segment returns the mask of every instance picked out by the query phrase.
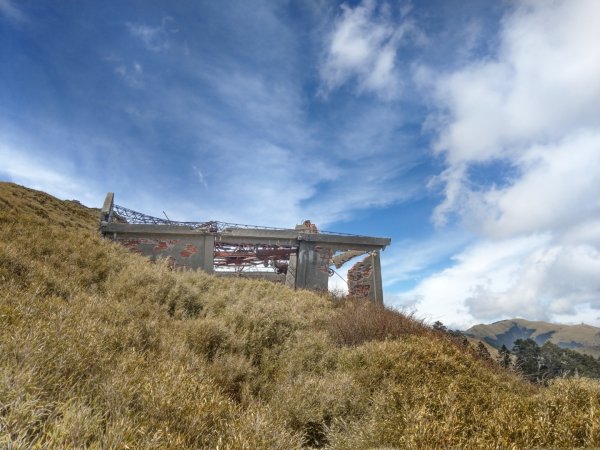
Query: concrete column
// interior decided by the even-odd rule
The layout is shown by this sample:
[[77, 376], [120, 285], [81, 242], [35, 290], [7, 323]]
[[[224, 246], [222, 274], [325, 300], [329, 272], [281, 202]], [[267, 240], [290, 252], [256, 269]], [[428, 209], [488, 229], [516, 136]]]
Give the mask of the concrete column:
[[101, 210], [101, 219], [100, 217], [101, 222], [110, 222], [112, 219], [112, 215], [114, 203], [114, 193], [108, 192]]
[[290, 254], [290, 257], [285, 281], [285, 285], [293, 289], [297, 288], [296, 287], [296, 280], [297, 262], [297, 258], [298, 252]]
[[328, 281], [329, 277], [327, 272], [328, 266], [324, 265], [323, 256], [316, 248], [316, 244], [309, 242], [301, 241], [299, 245], [296, 272], [296, 288], [316, 290], [322, 290], [326, 291], [328, 288]]
[[202, 258], [201, 269], [209, 273], [214, 273], [214, 245], [215, 239], [213, 235], [206, 234], [204, 237], [202, 244]]
[[381, 270], [380, 255], [380, 251], [376, 250], [371, 253], [372, 259], [372, 263], [371, 284], [372, 288], [370, 292], [370, 296], [371, 300], [377, 304], [383, 305], [383, 298], [382, 281]]

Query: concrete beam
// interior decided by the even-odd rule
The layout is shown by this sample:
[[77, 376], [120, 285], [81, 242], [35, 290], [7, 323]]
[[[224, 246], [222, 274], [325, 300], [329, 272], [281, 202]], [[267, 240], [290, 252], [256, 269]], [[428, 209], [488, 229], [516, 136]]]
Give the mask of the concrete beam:
[[249, 236], [245, 237], [240, 236], [226, 235], [220, 233], [216, 233], [215, 238], [216, 242], [230, 244], [265, 245], [292, 247], [297, 246], [298, 242], [296, 238], [270, 237], [253, 237]]
[[[369, 250], [382, 249], [391, 243], [392, 239], [360, 236], [352, 236], [329, 234], [313, 234], [299, 233], [293, 230], [268, 230], [251, 228], [249, 229], [229, 229], [216, 233], [216, 241], [236, 244], [240, 243], [293, 246], [302, 241], [321, 244], [331, 248], [335, 251], [356, 250]], [[178, 234], [194, 234], [211, 233], [209, 229], [199, 229], [186, 226], [168, 225], [140, 224], [106, 223], [101, 223], [101, 231], [108, 233], [112, 232]]]
[[119, 234], [153, 234], [176, 235], [197, 235], [212, 234], [206, 229], [195, 229], [188, 226], [166, 225], [142, 224], [112, 223], [101, 222], [100, 231], [104, 234], [116, 233]]
[[300, 242], [310, 242], [326, 246], [334, 252], [339, 251], [346, 251], [353, 250], [365, 253], [369, 251], [383, 249], [390, 244], [391, 239], [385, 238], [328, 234], [299, 233], [293, 230], [274, 230], [252, 229], [230, 229], [217, 233], [216, 242], [224, 242], [234, 244], [259, 244], [289, 246], [295, 246]]
[[354, 249], [355, 246], [357, 250], [367, 247], [382, 249], [391, 243], [391, 238], [385, 238], [361, 236], [354, 236], [318, 233], [320, 234], [300, 234], [297, 240], [318, 243], [334, 247], [337, 246], [341, 249]]

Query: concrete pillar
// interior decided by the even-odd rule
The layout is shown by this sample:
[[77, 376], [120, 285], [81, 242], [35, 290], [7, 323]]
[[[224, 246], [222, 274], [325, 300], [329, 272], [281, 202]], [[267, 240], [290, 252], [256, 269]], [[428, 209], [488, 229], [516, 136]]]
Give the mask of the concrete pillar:
[[371, 253], [372, 259], [372, 271], [371, 275], [372, 279], [370, 296], [371, 300], [378, 304], [383, 305], [383, 299], [382, 278], [381, 274], [380, 251], [376, 250]]
[[316, 290], [322, 290], [326, 291], [328, 288], [328, 264], [324, 260], [323, 254], [317, 249], [315, 244], [310, 242], [301, 241], [299, 245], [296, 272], [296, 288]]
[[114, 203], [114, 193], [108, 192], [101, 210], [101, 219], [100, 217], [101, 222], [111, 222]]
[[202, 258], [201, 269], [209, 273], [214, 273], [214, 248], [215, 236], [207, 234], [203, 236], [202, 248]]
[[297, 258], [298, 252], [290, 254], [287, 272], [285, 280], [285, 285], [293, 289], [297, 288], [296, 287], [296, 280], [297, 262]]

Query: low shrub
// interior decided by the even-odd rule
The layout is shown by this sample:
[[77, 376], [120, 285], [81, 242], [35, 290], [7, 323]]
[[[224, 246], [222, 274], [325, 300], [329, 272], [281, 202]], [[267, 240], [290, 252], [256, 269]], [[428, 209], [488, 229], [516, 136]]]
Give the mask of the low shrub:
[[354, 346], [371, 341], [380, 341], [399, 338], [403, 336], [418, 335], [431, 335], [431, 330], [414, 317], [380, 305], [375, 304], [367, 300], [349, 298], [344, 300], [340, 300], [340, 305], [325, 323], [325, 327], [336, 344], [348, 346]]

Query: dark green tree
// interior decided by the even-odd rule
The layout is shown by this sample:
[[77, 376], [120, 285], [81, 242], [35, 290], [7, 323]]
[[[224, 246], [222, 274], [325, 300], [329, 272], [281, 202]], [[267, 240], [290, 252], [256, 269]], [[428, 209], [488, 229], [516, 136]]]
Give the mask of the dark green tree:
[[568, 349], [564, 349], [548, 341], [540, 348], [540, 353], [542, 364], [542, 377], [545, 379], [560, 377], [569, 377], [578, 375], [593, 378], [600, 378], [600, 360], [588, 355], [584, 354]]
[[516, 357], [515, 365], [518, 371], [524, 376], [534, 382], [540, 382], [542, 379], [542, 365], [541, 352], [540, 348], [534, 340], [530, 339], [517, 339], [514, 343], [512, 352]]
[[480, 341], [477, 346], [477, 349], [476, 349], [478, 357], [482, 359], [491, 361], [492, 359], [490, 354], [487, 348], [484, 343]]
[[499, 363], [501, 367], [507, 369], [511, 367], [511, 353], [509, 349], [503, 344], [499, 351], [498, 362]]
[[433, 323], [432, 328], [435, 330], [443, 332], [447, 332], [448, 330], [446, 326], [440, 321], [438, 320]]

